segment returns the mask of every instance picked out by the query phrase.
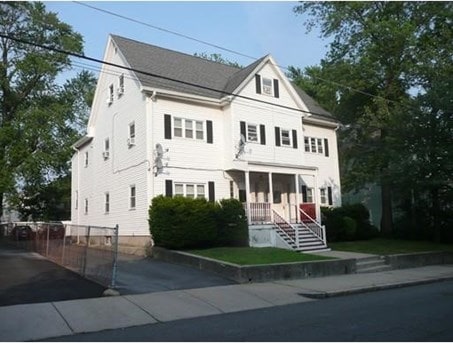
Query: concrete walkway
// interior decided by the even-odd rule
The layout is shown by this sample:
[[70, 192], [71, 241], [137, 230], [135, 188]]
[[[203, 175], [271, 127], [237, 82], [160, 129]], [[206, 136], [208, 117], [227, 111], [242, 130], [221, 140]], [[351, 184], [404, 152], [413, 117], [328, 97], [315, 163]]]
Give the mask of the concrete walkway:
[[365, 274], [353, 274], [301, 280], [286, 280], [264, 283], [231, 285], [160, 292], [145, 294], [43, 303], [0, 307], [0, 341], [16, 341], [37, 340], [68, 335], [134, 326], [248, 310], [312, 301], [317, 298], [355, 293], [453, 279], [453, 265], [438, 265], [425, 267]]

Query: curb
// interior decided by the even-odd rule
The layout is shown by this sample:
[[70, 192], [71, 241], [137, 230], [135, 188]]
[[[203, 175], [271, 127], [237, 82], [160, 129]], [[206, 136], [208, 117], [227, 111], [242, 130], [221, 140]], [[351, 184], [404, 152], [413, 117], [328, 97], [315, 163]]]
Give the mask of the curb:
[[343, 296], [370, 292], [391, 289], [407, 287], [420, 285], [438, 282], [453, 280], [453, 276], [449, 276], [447, 277], [442, 277], [431, 279], [401, 282], [397, 283], [385, 284], [377, 286], [373, 286], [351, 289], [338, 291], [320, 292], [299, 292], [298, 295], [314, 299], [323, 299]]

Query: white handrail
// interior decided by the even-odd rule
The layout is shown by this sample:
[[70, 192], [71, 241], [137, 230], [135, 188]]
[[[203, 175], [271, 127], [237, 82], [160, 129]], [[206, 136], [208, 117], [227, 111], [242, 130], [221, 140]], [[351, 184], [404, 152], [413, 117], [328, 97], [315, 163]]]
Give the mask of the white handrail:
[[[298, 232], [297, 228], [296, 228], [288, 222], [282, 217], [274, 210], [272, 210], [273, 216], [273, 221], [276, 226], [282, 230], [285, 234], [292, 242], [296, 244], [297, 248], [299, 246], [298, 241]], [[294, 230], [294, 238], [292, 238], [290, 234], [281, 224], [283, 224], [290, 227], [293, 232]]]
[[299, 209], [300, 213], [304, 215], [307, 218], [314, 224], [315, 224], [315, 228], [309, 226], [305, 224], [303, 220], [301, 220], [302, 225], [307, 229], [311, 231], [313, 234], [323, 241], [324, 244], [326, 244], [326, 240], [325, 227], [320, 225], [320, 224], [311, 217], [304, 211], [300, 208]]

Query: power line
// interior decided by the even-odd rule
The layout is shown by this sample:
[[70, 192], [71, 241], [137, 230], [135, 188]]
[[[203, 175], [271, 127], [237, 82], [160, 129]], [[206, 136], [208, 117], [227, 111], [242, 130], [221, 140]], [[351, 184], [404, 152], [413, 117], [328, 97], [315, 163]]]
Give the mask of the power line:
[[[244, 57], [254, 60], [257, 60], [258, 58], [227, 48], [199, 39], [174, 31], [157, 26], [123, 15], [107, 10], [82, 2], [78, 1], [72, 1], [79, 5], [87, 7], [97, 11], [101, 12], [126, 20], [158, 30], [163, 32], [172, 34], [181, 37], [219, 49], [228, 52]], [[318, 76], [311, 75], [310, 77], [325, 82], [330, 83], [335, 85], [346, 89], [352, 91], [368, 96], [395, 103], [401, 104], [397, 101], [385, 98], [381, 96], [369, 93], [340, 83], [335, 81], [325, 79]], [[289, 67], [277, 65], [274, 66], [287, 71], [290, 71]]]
[[225, 96], [232, 96], [243, 99], [289, 110], [305, 113], [318, 115], [324, 117], [329, 117], [324, 114], [310, 111], [306, 111], [301, 109], [274, 103], [254, 98], [217, 89], [189, 82], [168, 77], [147, 72], [133, 68], [116, 64], [111, 62], [101, 60], [91, 57], [68, 51], [55, 47], [51, 47], [37, 43], [32, 42], [0, 33], [0, 37], [8, 39], [25, 44], [51, 51], [82, 59], [115, 67], [149, 76], [190, 86], [219, 93]]

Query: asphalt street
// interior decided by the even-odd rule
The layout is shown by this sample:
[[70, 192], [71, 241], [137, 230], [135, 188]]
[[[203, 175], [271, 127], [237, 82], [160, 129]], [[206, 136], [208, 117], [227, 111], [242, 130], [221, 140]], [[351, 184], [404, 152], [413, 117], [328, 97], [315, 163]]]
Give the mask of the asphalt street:
[[55, 338], [53, 341], [453, 341], [453, 331], [451, 327], [451, 318], [453, 318], [453, 280], [436, 283], [326, 299], [290, 305], [184, 320], [76, 335]]

